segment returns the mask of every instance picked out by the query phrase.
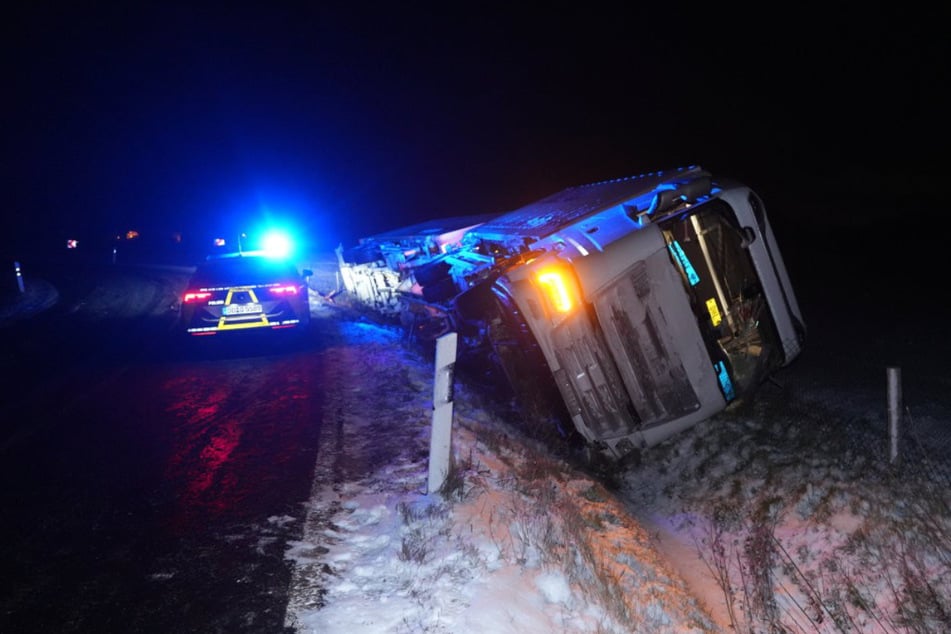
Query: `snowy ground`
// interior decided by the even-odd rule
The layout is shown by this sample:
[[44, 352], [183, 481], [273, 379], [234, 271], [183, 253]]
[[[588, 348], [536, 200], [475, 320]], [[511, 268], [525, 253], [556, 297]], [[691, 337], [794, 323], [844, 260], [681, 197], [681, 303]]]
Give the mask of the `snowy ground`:
[[[284, 555], [295, 570], [285, 624], [301, 633], [374, 634], [388, 632], [475, 633], [784, 632], [941, 633], [951, 631], [951, 414], [943, 321], [933, 317], [908, 325], [897, 320], [898, 310], [865, 321], [834, 313], [828, 296], [812, 297], [810, 341], [803, 357], [764, 388], [754, 402], [723, 414], [650, 451], [610, 479], [597, 478], [566, 460], [553, 448], [524, 437], [518, 419], [493, 394], [457, 379], [452, 445], [453, 471], [443, 492], [427, 492], [434, 369], [431, 354], [406, 342], [398, 329], [359, 318], [339, 295], [336, 306], [313, 294], [314, 321], [334, 349], [340, 371], [327, 373], [325, 421], [311, 499], [301, 512], [306, 530]], [[905, 394], [899, 458], [892, 462], [886, 420], [884, 358], [902, 362]], [[34, 279], [0, 311], [3, 321], [24, 318], [55, 303], [55, 290]], [[337, 287], [332, 262], [316, 262], [314, 285], [325, 294]], [[301, 518], [275, 517], [274, 524]]]
[[808, 358], [765, 387], [757, 401], [719, 416], [646, 453], [641, 461], [607, 480], [594, 477], [519, 433], [519, 423], [480, 389], [456, 382], [453, 472], [443, 492], [428, 493], [427, 485], [434, 370], [431, 357], [405, 342], [398, 330], [353, 317], [318, 300], [315, 315], [339, 321], [340, 361], [353, 374], [352, 384], [327, 386], [339, 422], [326, 430], [318, 465], [303, 538], [286, 553], [296, 568], [286, 623], [303, 633], [464, 632], [951, 632], [951, 499], [946, 458], [951, 429], [946, 399], [906, 404], [899, 460], [891, 461], [883, 384], [839, 385]]
[[[457, 385], [453, 450], [456, 470], [443, 493], [427, 494], [429, 436], [432, 410], [433, 368], [426, 360], [403, 347], [399, 331], [366, 323], [343, 324], [346, 343], [339, 351], [340, 364], [353, 369], [353, 386], [330, 386], [331, 410], [339, 412], [339, 425], [325, 429], [326, 446], [335, 450], [320, 453], [304, 539], [287, 554], [296, 562], [295, 598], [287, 621], [304, 632], [508, 632], [619, 631], [707, 631], [712, 623], [659, 554], [647, 533], [604, 486], [522, 439], [491, 413], [482, 396]], [[397, 452], [381, 462], [372, 458], [384, 442]], [[351, 470], [343, 475], [335, 471], [335, 463], [343, 463]]]

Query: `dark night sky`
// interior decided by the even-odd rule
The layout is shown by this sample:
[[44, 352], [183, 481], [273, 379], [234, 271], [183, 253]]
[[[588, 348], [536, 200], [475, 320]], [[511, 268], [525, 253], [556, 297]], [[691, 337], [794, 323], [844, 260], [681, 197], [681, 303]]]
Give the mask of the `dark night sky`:
[[14, 247], [38, 236], [139, 230], [205, 236], [264, 216], [297, 224], [315, 245], [324, 246], [433, 217], [509, 210], [571, 185], [691, 164], [746, 181], [759, 191], [779, 223], [828, 215], [834, 205], [837, 225], [877, 221], [923, 209], [932, 213], [947, 174], [948, 37], [935, 7], [813, 13], [797, 7], [770, 5], [753, 14], [648, 8], [621, 15], [584, 2], [570, 11], [469, 13], [451, 4], [408, 10], [356, 3], [331, 9], [315, 1], [307, 9], [284, 3], [232, 6], [193, 3], [92, 10], [35, 2], [4, 19], [4, 234]]

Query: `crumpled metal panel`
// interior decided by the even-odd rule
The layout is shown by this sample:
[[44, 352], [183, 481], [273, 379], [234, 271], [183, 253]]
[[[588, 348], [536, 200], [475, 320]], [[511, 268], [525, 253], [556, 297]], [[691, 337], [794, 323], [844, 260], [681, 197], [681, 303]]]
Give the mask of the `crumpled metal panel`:
[[404, 303], [401, 298], [400, 288], [403, 281], [398, 273], [388, 268], [383, 264], [375, 262], [361, 265], [349, 265], [341, 264], [339, 268], [344, 286], [351, 295], [364, 305], [385, 315], [398, 315], [405, 307]]

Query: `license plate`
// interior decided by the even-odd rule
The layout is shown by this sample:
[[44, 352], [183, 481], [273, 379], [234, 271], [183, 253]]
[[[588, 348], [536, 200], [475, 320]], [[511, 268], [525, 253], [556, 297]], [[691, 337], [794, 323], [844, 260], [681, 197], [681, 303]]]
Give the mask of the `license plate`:
[[222, 315], [229, 316], [261, 313], [264, 310], [260, 304], [252, 303], [248, 304], [232, 304], [223, 306], [222, 311]]

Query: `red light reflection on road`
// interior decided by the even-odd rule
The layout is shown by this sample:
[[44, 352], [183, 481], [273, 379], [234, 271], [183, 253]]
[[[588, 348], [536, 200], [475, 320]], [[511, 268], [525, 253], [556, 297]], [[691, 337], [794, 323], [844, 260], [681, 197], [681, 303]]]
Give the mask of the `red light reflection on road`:
[[212, 485], [221, 467], [227, 462], [229, 457], [238, 446], [242, 434], [240, 429], [234, 420], [228, 420], [223, 427], [217, 429], [214, 435], [208, 439], [208, 443], [202, 448], [198, 464], [198, 472], [194, 474], [187, 488], [186, 498], [196, 500]]
[[191, 522], [206, 520], [227, 510], [230, 497], [228, 489], [233, 480], [223, 473], [239, 446], [243, 434], [240, 417], [229, 415], [224, 406], [230, 395], [228, 390], [220, 388], [207, 392], [199, 386], [179, 378], [168, 382], [165, 387], [173, 392], [179, 392], [182, 398], [169, 408], [169, 412], [175, 414], [178, 419], [176, 430], [181, 436], [166, 468], [166, 478], [172, 481], [184, 481], [183, 489], [176, 502], [176, 510], [171, 517], [174, 530], [186, 530]]
[[209, 527], [257, 521], [284, 507], [288, 496], [304, 497], [308, 494], [319, 423], [315, 411], [322, 372], [311, 357], [290, 355], [285, 357], [237, 359], [185, 368], [163, 382], [162, 390], [165, 394], [170, 450], [164, 466], [164, 479], [173, 498], [167, 515], [170, 533], [181, 535]]

